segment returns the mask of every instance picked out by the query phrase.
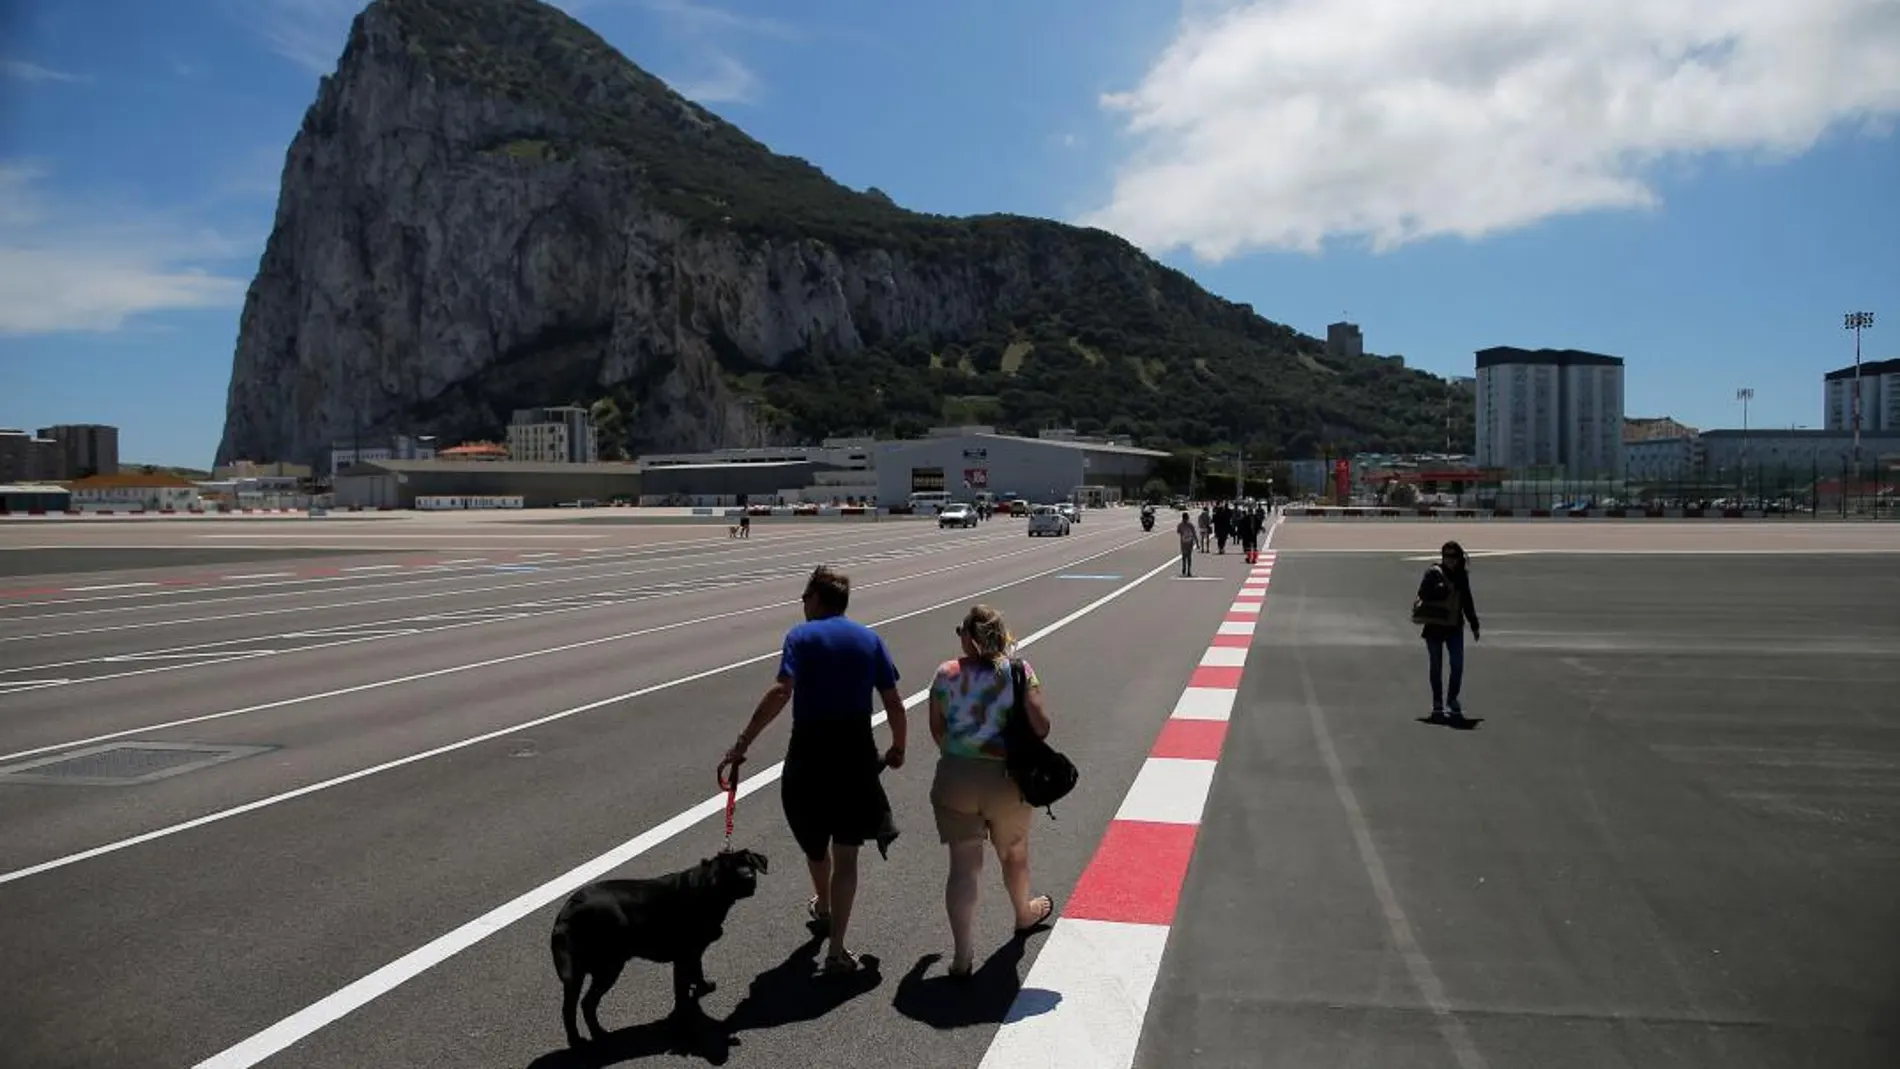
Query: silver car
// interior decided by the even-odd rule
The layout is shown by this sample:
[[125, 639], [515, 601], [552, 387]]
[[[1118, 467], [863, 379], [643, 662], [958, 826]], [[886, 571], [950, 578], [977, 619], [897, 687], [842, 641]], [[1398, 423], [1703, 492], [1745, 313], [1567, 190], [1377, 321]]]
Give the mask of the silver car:
[[1031, 537], [1048, 535], [1067, 536], [1071, 531], [1071, 524], [1068, 518], [1061, 514], [1055, 507], [1047, 505], [1038, 505], [1032, 509], [1028, 523], [1028, 532]]

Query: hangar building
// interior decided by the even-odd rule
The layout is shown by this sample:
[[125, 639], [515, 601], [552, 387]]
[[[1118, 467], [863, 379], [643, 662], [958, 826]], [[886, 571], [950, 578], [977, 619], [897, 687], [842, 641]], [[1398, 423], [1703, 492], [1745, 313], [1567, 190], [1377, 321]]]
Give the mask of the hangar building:
[[1047, 431], [1035, 439], [1001, 434], [989, 426], [934, 428], [927, 438], [880, 443], [876, 463], [879, 507], [905, 506], [914, 492], [947, 492], [952, 500], [970, 501], [979, 491], [988, 491], [1002, 500], [1017, 495], [1037, 503], [1067, 500], [1078, 486], [1102, 486], [1121, 499], [1136, 497], [1166, 453], [1121, 443], [1082, 439], [1067, 431]]
[[522, 508], [545, 508], [588, 498], [604, 503], [616, 500], [638, 501], [641, 490], [641, 470], [636, 464], [612, 462], [563, 463], [508, 461], [461, 461], [429, 459], [368, 461], [348, 466], [333, 478], [335, 506], [340, 507], [415, 509], [417, 496], [522, 497]]

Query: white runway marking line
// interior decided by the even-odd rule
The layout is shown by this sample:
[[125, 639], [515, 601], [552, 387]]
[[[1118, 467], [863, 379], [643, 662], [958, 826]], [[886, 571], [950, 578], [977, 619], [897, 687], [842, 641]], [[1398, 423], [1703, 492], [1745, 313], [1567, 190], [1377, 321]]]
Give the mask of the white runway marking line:
[[[793, 607], [796, 601], [783, 601], [643, 628], [637, 630], [423, 672], [229, 710], [170, 720], [0, 755], [0, 763], [134, 735], [165, 730], [355, 694], [631, 639], [744, 615]], [[860, 585], [859, 590], [907, 582], [1040, 550], [1041, 543], [1028, 549]], [[1056, 573], [1058, 567], [964, 596], [972, 599]], [[1142, 540], [1135, 539], [1062, 564], [1066, 568], [1134, 546]], [[956, 602], [948, 602], [877, 622], [874, 626], [895, 622]], [[727, 667], [734, 668], [762, 659], [756, 658]], [[347, 639], [333, 645], [364, 640]]]
[[[481, 941], [562, 898], [581, 885], [600, 878], [703, 821], [724, 811], [725, 796], [722, 792], [700, 802], [659, 825], [464, 924], [257, 1033], [198, 1063], [193, 1069], [247, 1069], [285, 1049]], [[1024, 649], [1090, 614], [1168, 568], [1177, 566], [1178, 558], [1172, 556], [1157, 567], [1017, 642]], [[782, 777], [783, 762], [762, 769], [740, 783], [739, 797], [747, 797]], [[905, 698], [905, 709], [914, 709], [927, 699], [927, 689]], [[882, 726], [887, 717], [881, 712], [873, 718], [873, 727]], [[747, 664], [779, 656], [776, 650]]]
[[145, 581], [147, 582], [130, 582], [69, 587], [63, 589], [68, 592], [90, 592], [155, 587], [161, 585], [156, 582]]
[[1244, 667], [1248, 650], [1244, 647], [1210, 646], [1203, 654], [1199, 662], [1201, 666], [1226, 667]]
[[[221, 652], [216, 648], [277, 639], [349, 632], [351, 637], [338, 641], [264, 652], [266, 656], [313, 652], [349, 643], [482, 626], [526, 617], [547, 616], [613, 607], [618, 604], [662, 599], [715, 590], [734, 590], [748, 585], [789, 580], [796, 575], [788, 572], [748, 582], [734, 582], [722, 587], [682, 584], [678, 588], [645, 593], [615, 601], [579, 602], [568, 598], [518, 603], [502, 608], [534, 610], [509, 613], [499, 609], [438, 614], [434, 618], [455, 615], [464, 618], [448, 626], [422, 629], [392, 626], [425, 618], [412, 615], [394, 620], [367, 621], [328, 628], [180, 646], [156, 650], [0, 669], [0, 675], [132, 660], [173, 658], [185, 663], [68, 680], [60, 685], [75, 686], [153, 674], [212, 666], [234, 655], [251, 656], [251, 651]], [[918, 574], [929, 575], [1026, 555], [1039, 550], [1027, 548]], [[910, 554], [917, 557], [933, 556], [945, 550]], [[988, 545], [989, 540], [965, 545]], [[883, 585], [869, 582], [866, 587]]]
[[266, 573], [257, 573], [230, 575], [226, 575], [219, 577], [225, 581], [239, 581], [295, 577], [296, 572], [268, 572]]
[[[799, 557], [802, 553], [744, 557], [729, 561], [724, 549], [701, 555], [679, 555], [654, 558], [617, 557], [564, 569], [556, 577], [311, 605], [296, 605], [279, 608], [0, 637], [0, 644], [102, 633], [316, 611], [330, 611], [367, 605], [455, 597], [573, 583], [717, 567], [726, 563], [748, 564]], [[0, 616], [0, 626], [33, 621], [130, 612], [150, 612], [270, 598], [354, 593], [371, 589], [364, 587], [289, 590], [272, 593], [218, 597], [23, 616]], [[903, 556], [927, 556], [977, 545], [1012, 541], [1008, 535], [955, 545], [944, 545], [922, 536], [898, 543], [908, 548]], [[379, 590], [403, 586], [439, 584], [452, 580], [445, 577], [381, 583]], [[884, 539], [871, 539], [833, 546], [840, 551], [886, 543]], [[495, 578], [486, 570], [452, 578], [456, 580]], [[585, 569], [620, 566], [631, 563], [639, 566], [621, 571], [590, 572]], [[684, 559], [695, 561], [652, 568], [651, 563]], [[41, 602], [36, 605], [59, 604], [71, 602]], [[910, 552], [917, 547], [939, 547]], [[300, 583], [324, 580], [296, 580]]]
[[1355, 846], [1369, 877], [1391, 935], [1410, 976], [1436, 1018], [1440, 1032], [1462, 1069], [1486, 1069], [1487, 1063], [1453, 1009], [1440, 980], [1419, 943], [1392, 885], [1369, 828], [1369, 823], [1337, 753], [1309, 669], [1301, 659], [1300, 672], [1306, 706], [1319, 749], [1337, 798], [1346, 814]]
[[[742, 556], [744, 550], [727, 542], [713, 542], [709, 540], [677, 540], [618, 549], [611, 563], [623, 563], [651, 558], [661, 560], [737, 556]], [[359, 577], [332, 575], [258, 584], [257, 589], [295, 587], [300, 589], [227, 597], [182, 599], [165, 606], [206, 604], [289, 596], [311, 593], [317, 584], [326, 584], [319, 592], [359, 589], [335, 585], [355, 581]], [[174, 597], [195, 593], [187, 590], [103, 595], [79, 598], [66, 598], [28, 603], [21, 607], [37, 607], [106, 602], [124, 602], [160, 597]], [[159, 604], [148, 602], [136, 605], [19, 617], [0, 617], [0, 622], [146, 610]], [[777, 536], [760, 542], [770, 544], [768, 548], [826, 540], [831, 534]], [[444, 582], [443, 577], [383, 583], [383, 588]], [[906, 534], [894, 536], [909, 542], [922, 543], [928, 539], [928, 533]], [[673, 547], [700, 547], [700, 553], [670, 553]], [[597, 566], [589, 562], [576, 564], [575, 569]], [[134, 546], [126, 548], [141, 549], [154, 547]], [[485, 577], [485, 572], [469, 577]]]
[[1217, 634], [1230, 635], [1251, 635], [1255, 633], [1256, 625], [1253, 621], [1223, 621], [1217, 630]]
[[352, 573], [393, 570], [400, 569], [406, 566], [399, 564], [375, 564], [371, 565], [364, 565], [343, 567], [339, 569], [341, 572]]
[[1261, 613], [1263, 605], [1260, 601], [1237, 601], [1231, 604], [1228, 611], [1233, 614], [1252, 615], [1257, 615]]

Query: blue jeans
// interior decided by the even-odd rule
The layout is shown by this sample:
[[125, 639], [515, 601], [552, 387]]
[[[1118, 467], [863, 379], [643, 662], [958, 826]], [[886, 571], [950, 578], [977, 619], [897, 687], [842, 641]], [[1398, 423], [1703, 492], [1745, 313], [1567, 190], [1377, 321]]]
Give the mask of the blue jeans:
[[1448, 651], [1450, 663], [1449, 700], [1456, 701], [1460, 694], [1464, 665], [1464, 643], [1465, 633], [1461, 627], [1443, 635], [1429, 635], [1425, 639], [1429, 656], [1429, 676], [1434, 710], [1443, 710], [1447, 696], [1443, 678], [1443, 662]]

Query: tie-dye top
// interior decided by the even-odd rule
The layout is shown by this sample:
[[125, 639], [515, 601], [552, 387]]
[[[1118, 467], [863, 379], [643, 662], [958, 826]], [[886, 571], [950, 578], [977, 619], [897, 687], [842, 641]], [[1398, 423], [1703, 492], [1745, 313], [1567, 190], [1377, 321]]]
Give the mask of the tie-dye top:
[[[940, 664], [932, 683], [930, 694], [943, 707], [947, 731], [940, 751], [946, 755], [980, 759], [1001, 760], [1005, 757], [1004, 729], [1014, 705], [1014, 688], [1008, 664], [969, 659], [955, 659]], [[1022, 659], [1028, 687], [1039, 688], [1039, 679], [1032, 665]]]

